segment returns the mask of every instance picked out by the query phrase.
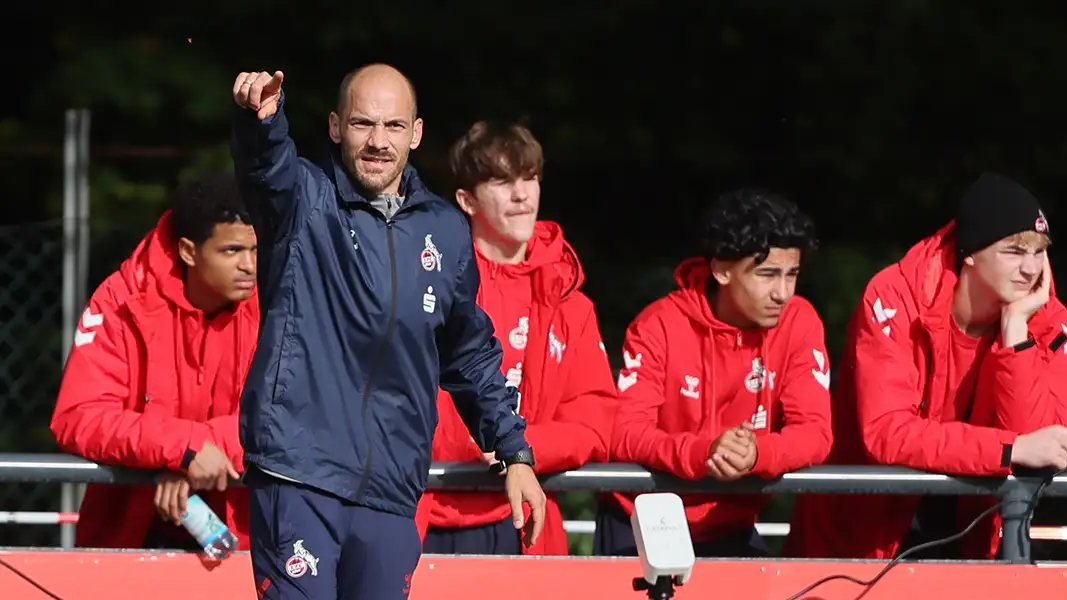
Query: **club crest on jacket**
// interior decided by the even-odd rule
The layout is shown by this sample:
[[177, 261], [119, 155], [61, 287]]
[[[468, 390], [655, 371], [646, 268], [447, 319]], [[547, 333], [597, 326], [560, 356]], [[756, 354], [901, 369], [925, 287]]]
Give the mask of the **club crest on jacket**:
[[432, 241], [432, 234], [425, 235], [425, 246], [420, 256], [421, 266], [427, 271], [431, 271], [436, 270], [440, 272], [442, 255]]

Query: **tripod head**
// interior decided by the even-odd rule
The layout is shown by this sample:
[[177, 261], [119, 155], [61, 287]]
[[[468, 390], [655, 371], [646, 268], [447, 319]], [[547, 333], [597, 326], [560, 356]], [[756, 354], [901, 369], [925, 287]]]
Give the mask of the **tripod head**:
[[646, 591], [648, 597], [652, 600], [668, 600], [673, 597], [675, 592], [674, 587], [683, 585], [679, 576], [662, 576], [657, 579], [656, 584], [650, 584], [642, 577], [633, 578], [633, 587], [634, 591]]

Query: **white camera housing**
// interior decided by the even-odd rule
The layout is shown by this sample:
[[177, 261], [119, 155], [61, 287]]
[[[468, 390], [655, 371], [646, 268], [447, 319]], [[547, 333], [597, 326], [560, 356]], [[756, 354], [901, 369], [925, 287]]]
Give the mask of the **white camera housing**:
[[688, 583], [695, 560], [695, 556], [684, 506], [680, 497], [673, 493], [647, 493], [636, 496], [631, 523], [644, 578], [650, 585], [655, 584], [660, 577], [670, 577], [677, 585]]

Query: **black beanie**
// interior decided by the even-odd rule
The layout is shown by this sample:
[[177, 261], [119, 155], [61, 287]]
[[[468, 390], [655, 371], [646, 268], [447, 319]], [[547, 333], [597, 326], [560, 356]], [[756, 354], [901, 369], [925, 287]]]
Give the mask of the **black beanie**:
[[964, 259], [1002, 239], [1026, 231], [1033, 231], [1049, 235], [1049, 226], [1037, 200], [1031, 193], [1015, 181], [997, 173], [985, 173], [969, 187], [961, 199], [956, 218], [957, 236], [957, 266], [961, 266]]

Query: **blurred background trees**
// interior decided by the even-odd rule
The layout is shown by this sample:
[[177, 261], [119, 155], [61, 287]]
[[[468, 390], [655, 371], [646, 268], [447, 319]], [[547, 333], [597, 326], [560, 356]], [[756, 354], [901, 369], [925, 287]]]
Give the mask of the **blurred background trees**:
[[[5, 86], [0, 98], [0, 191], [5, 209], [0, 238], [61, 216], [63, 110], [78, 107], [92, 110], [90, 291], [125, 257], [161, 212], [167, 192], [178, 180], [229, 166], [228, 143], [232, 80], [240, 70], [284, 70], [289, 118], [300, 153], [315, 159], [325, 146], [327, 116], [344, 72], [370, 61], [387, 61], [406, 71], [416, 85], [427, 138], [412, 158], [434, 190], [450, 198], [446, 149], [475, 119], [523, 119], [543, 142], [547, 158], [542, 217], [560, 221], [588, 271], [585, 290], [596, 303], [605, 341], [616, 365], [624, 328], [644, 305], [673, 288], [672, 267], [688, 253], [698, 210], [719, 191], [748, 184], [773, 187], [793, 197], [817, 220], [823, 248], [803, 270], [801, 288], [825, 318], [831, 357], [839, 356], [846, 321], [870, 276], [950, 218], [961, 190], [985, 169], [1001, 170], [1027, 185], [1043, 200], [1055, 236], [1067, 145], [1067, 72], [1058, 63], [1067, 53], [1067, 20], [1052, 2], [1013, 3], [912, 0], [855, 3], [843, 0], [683, 2], [626, 0], [594, 4], [395, 1], [375, 4], [275, 0], [183, 3], [180, 15], [168, 7], [62, 1], [14, 8], [3, 55]], [[48, 366], [43, 374], [19, 363], [0, 361], [0, 371], [45, 382], [34, 391], [0, 395], [0, 451], [52, 450], [47, 421], [61, 369], [58, 351], [27, 350], [59, 339], [58, 330], [7, 333], [19, 355]], [[570, 516], [589, 517], [590, 498], [576, 496], [567, 504]], [[31, 267], [1, 263], [0, 272]]]

